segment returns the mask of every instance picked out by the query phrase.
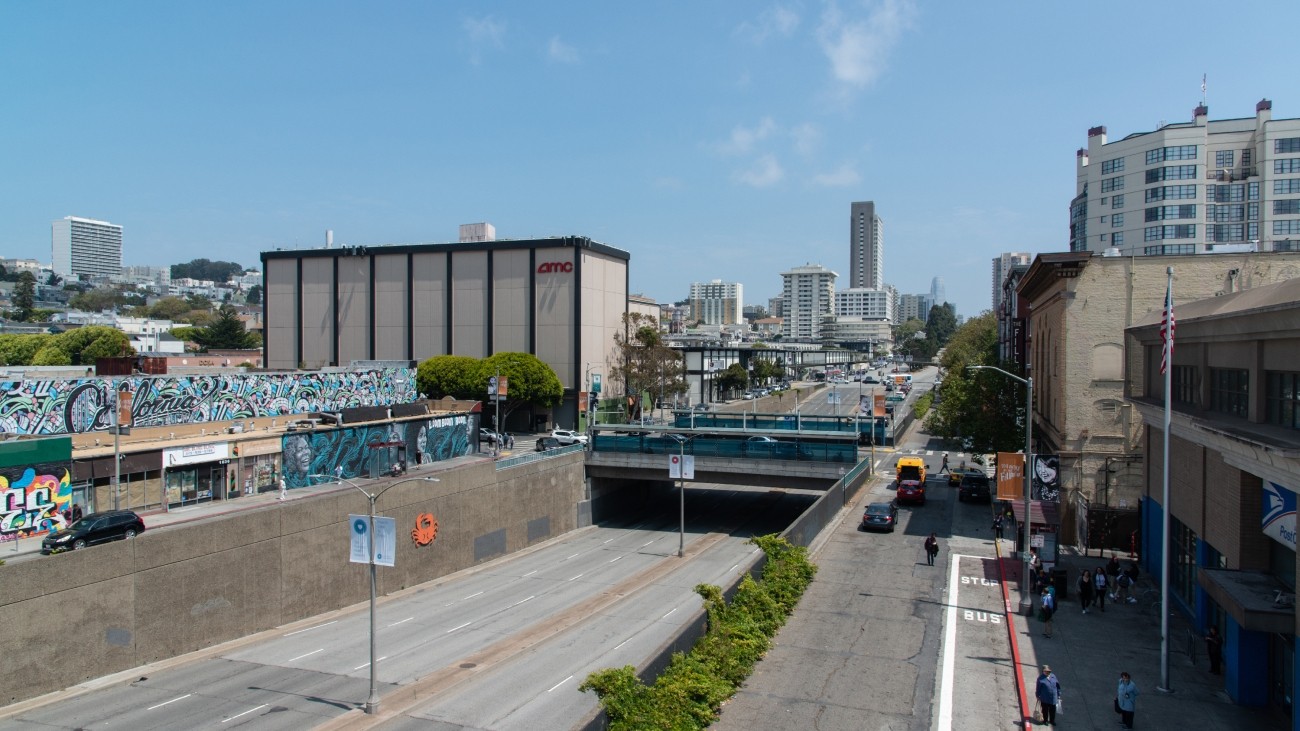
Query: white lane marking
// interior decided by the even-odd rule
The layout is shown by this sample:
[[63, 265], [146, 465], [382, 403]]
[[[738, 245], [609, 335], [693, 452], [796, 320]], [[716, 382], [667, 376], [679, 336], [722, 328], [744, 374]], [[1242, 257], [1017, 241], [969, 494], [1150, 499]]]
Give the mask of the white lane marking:
[[732, 566], [730, 570], [730, 571], [734, 571], [738, 569], [739, 564], [737, 564]]
[[611, 538], [604, 541], [602, 544], [603, 545], [613, 541], [615, 539]]
[[526, 598], [507, 607], [507, 609], [516, 607], [536, 597], [534, 595]]
[[288, 633], [284, 635], [286, 637], [314, 630], [337, 623], [338, 620], [334, 620], [322, 624]]
[[620, 648], [628, 642], [631, 640], [629, 639], [630, 640], [625, 640], [617, 645], [614, 649], [616, 650]]
[[396, 626], [413, 620], [415, 617], [409, 617], [402, 620], [386, 625], [389, 627]]
[[[372, 663], [368, 662], [354, 668], [354, 671], [367, 667]], [[388, 659], [386, 655], [377, 659], [376, 662], [382, 661]]]
[[324, 650], [326, 648], [319, 648], [319, 649], [291, 659], [287, 661], [291, 663], [304, 658], [318, 653]]
[[145, 709], [147, 710], [153, 710], [170, 704], [184, 699], [189, 697], [193, 694], [187, 694]]
[[655, 540], [651, 540], [639, 547], [643, 548], [650, 545], [655, 542]]
[[609, 561], [608, 563], [612, 563], [617, 561], [624, 557], [623, 556], [619, 556]]
[[585, 573], [581, 573], [571, 578], [570, 577], [569, 581], [573, 581], [577, 579], [582, 577]]
[[576, 553], [569, 556], [565, 559], [566, 561], [580, 555], [580, 553]]
[[666, 618], [677, 610], [677, 608], [674, 608], [674, 609], [670, 611], [666, 614], [661, 617], [662, 618]]
[[548, 689], [548, 693], [558, 688], [563, 685], [571, 679], [573, 678], [573, 675], [570, 675], [555, 685]]
[[270, 704], [263, 704], [244, 712], [228, 718], [222, 720], [222, 724], [223, 723], [234, 720], [245, 715], [252, 713], [268, 706]]
[[525, 577], [530, 576], [538, 572], [538, 570], [534, 570], [522, 575], [522, 577]]
[[446, 631], [448, 634], [456, 631], [465, 627], [469, 626], [473, 622], [468, 622], [459, 626]]
[[953, 713], [953, 686], [955, 659], [956, 626], [960, 572], [960, 558], [980, 558], [958, 554], [950, 554], [951, 569], [950, 573], [948, 606], [944, 636], [939, 712], [937, 731], [950, 731], [952, 727]]
[[485, 592], [484, 591], [480, 591], [480, 592], [475, 593], [465, 597], [463, 597], [462, 601], [481, 595]]

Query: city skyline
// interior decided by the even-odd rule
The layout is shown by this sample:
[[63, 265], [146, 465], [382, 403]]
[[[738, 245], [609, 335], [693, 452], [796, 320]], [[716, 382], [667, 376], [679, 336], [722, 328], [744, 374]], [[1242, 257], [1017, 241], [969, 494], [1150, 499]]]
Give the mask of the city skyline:
[[[1150, 44], [1150, 27], [1168, 39], [1195, 37], [1218, 5], [1119, 6], [1125, 22], [1101, 27], [1086, 7], [936, 6], [890, 0], [865, 3], [726, 4], [687, 8], [561, 7], [394, 4], [385, 9], [294, 2], [157, 8], [133, 1], [105, 6], [22, 4], [0, 7], [0, 52], [12, 110], [0, 125], [10, 141], [0, 196], [0, 256], [50, 260], [50, 222], [72, 214], [124, 226], [123, 263], [158, 265], [209, 257], [255, 267], [263, 250], [321, 247], [330, 228], [339, 246], [454, 242], [461, 224], [491, 221], [502, 240], [581, 234], [631, 253], [630, 289], [666, 302], [681, 300], [691, 281], [738, 281], [760, 302], [781, 291], [781, 272], [809, 260], [850, 273], [843, 209], [854, 201], [872, 200], [890, 224], [884, 281], [902, 292], [924, 292], [933, 277], [942, 277], [959, 314], [969, 317], [988, 308], [987, 261], [1005, 251], [1056, 252], [1069, 250], [1069, 204], [1075, 193], [1075, 153], [1092, 126], [1105, 125], [1113, 139], [1189, 120], [1203, 97], [1212, 119], [1246, 116], [1261, 98], [1272, 99], [1275, 120], [1300, 116], [1284, 70], [1267, 44], [1248, 44], [1211, 58], [1193, 44], [1163, 43], [1161, 64], [1138, 73], [1100, 76], [1060, 49], [1085, 47], [1101, 36], [1118, 47]], [[1269, 7], [1269, 22], [1286, 27], [1300, 7]], [[96, 28], [69, 43], [68, 28]]]

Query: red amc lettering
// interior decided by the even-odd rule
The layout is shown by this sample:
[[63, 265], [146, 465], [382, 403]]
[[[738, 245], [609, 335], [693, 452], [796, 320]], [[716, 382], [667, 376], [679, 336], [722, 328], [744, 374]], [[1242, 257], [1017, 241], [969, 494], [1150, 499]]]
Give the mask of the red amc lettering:
[[555, 273], [571, 273], [573, 270], [573, 262], [546, 262], [539, 265], [536, 272], [540, 274]]

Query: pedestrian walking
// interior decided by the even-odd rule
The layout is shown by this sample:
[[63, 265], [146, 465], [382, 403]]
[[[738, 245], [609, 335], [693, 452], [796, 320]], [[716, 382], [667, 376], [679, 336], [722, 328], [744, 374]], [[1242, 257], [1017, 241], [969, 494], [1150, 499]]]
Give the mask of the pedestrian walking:
[[1109, 589], [1109, 581], [1104, 566], [1098, 566], [1093, 575], [1095, 592], [1094, 601], [1099, 607], [1100, 611], [1104, 613], [1105, 600]]
[[995, 535], [995, 539], [1000, 540], [1003, 538], [1003, 519], [1001, 513], [994, 516], [992, 527]]
[[1077, 580], [1077, 588], [1081, 604], [1082, 614], [1087, 614], [1089, 606], [1093, 603], [1095, 587], [1091, 571], [1085, 569]]
[[1212, 674], [1217, 675], [1221, 674], [1221, 666], [1223, 641], [1218, 631], [1217, 627], [1211, 626], [1205, 638], [1207, 653], [1210, 665], [1210, 670]]
[[944, 453], [942, 460], [942, 465], [940, 470], [938, 474], [942, 474], [946, 472], [950, 472], [949, 467], [949, 458], [947, 453]]
[[1118, 584], [1118, 579], [1121, 572], [1119, 561], [1113, 553], [1110, 559], [1106, 566], [1105, 571], [1108, 577], [1109, 583], [1111, 590], [1111, 597], [1112, 601], [1117, 600]]
[[282, 476], [279, 480], [279, 493], [278, 500], [283, 501], [287, 499], [287, 488], [285, 480]]
[[1040, 610], [1039, 615], [1044, 624], [1044, 637], [1051, 639], [1053, 635], [1053, 619], [1056, 607], [1055, 598], [1053, 592], [1046, 586], [1042, 591], [1040, 599]]
[[933, 566], [935, 562], [935, 558], [939, 550], [938, 542], [936, 533], [932, 532], [926, 539], [924, 545], [928, 565]]
[[1041, 709], [1042, 721], [1043, 725], [1056, 726], [1056, 715], [1060, 694], [1060, 683], [1052, 673], [1049, 666], [1044, 665], [1036, 684], [1035, 695]]
[[1138, 600], [1134, 595], [1136, 590], [1136, 586], [1139, 572], [1136, 562], [1130, 562], [1129, 566], [1120, 576], [1120, 582], [1122, 587], [1127, 595], [1124, 601], [1130, 604], [1136, 604]]
[[337, 465], [334, 472], [335, 474], [336, 482], [342, 483], [343, 469], [343, 465]]
[[1116, 712], [1121, 716], [1121, 725], [1128, 730], [1133, 728], [1135, 709], [1135, 701], [1138, 691], [1128, 672], [1122, 672], [1117, 686], [1117, 691], [1114, 703]]

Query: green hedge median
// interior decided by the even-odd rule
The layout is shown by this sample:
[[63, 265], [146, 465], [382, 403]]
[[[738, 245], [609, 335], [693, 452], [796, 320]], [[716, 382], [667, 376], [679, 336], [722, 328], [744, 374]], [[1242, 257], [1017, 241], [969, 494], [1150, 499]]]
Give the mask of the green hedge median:
[[633, 666], [598, 671], [589, 675], [579, 689], [595, 691], [610, 720], [610, 731], [635, 731], [645, 729], [705, 729], [715, 721], [722, 703], [732, 696], [769, 648], [772, 637], [784, 623], [816, 573], [816, 566], [807, 559], [807, 550], [773, 534], [754, 538], [749, 541], [765, 552], [767, 558], [760, 583], [747, 574], [742, 580], [731, 603], [727, 604], [719, 587], [701, 583], [694, 589], [704, 600], [709, 623], [705, 634], [687, 654], [675, 653], [668, 668], [649, 686], [640, 682]]

